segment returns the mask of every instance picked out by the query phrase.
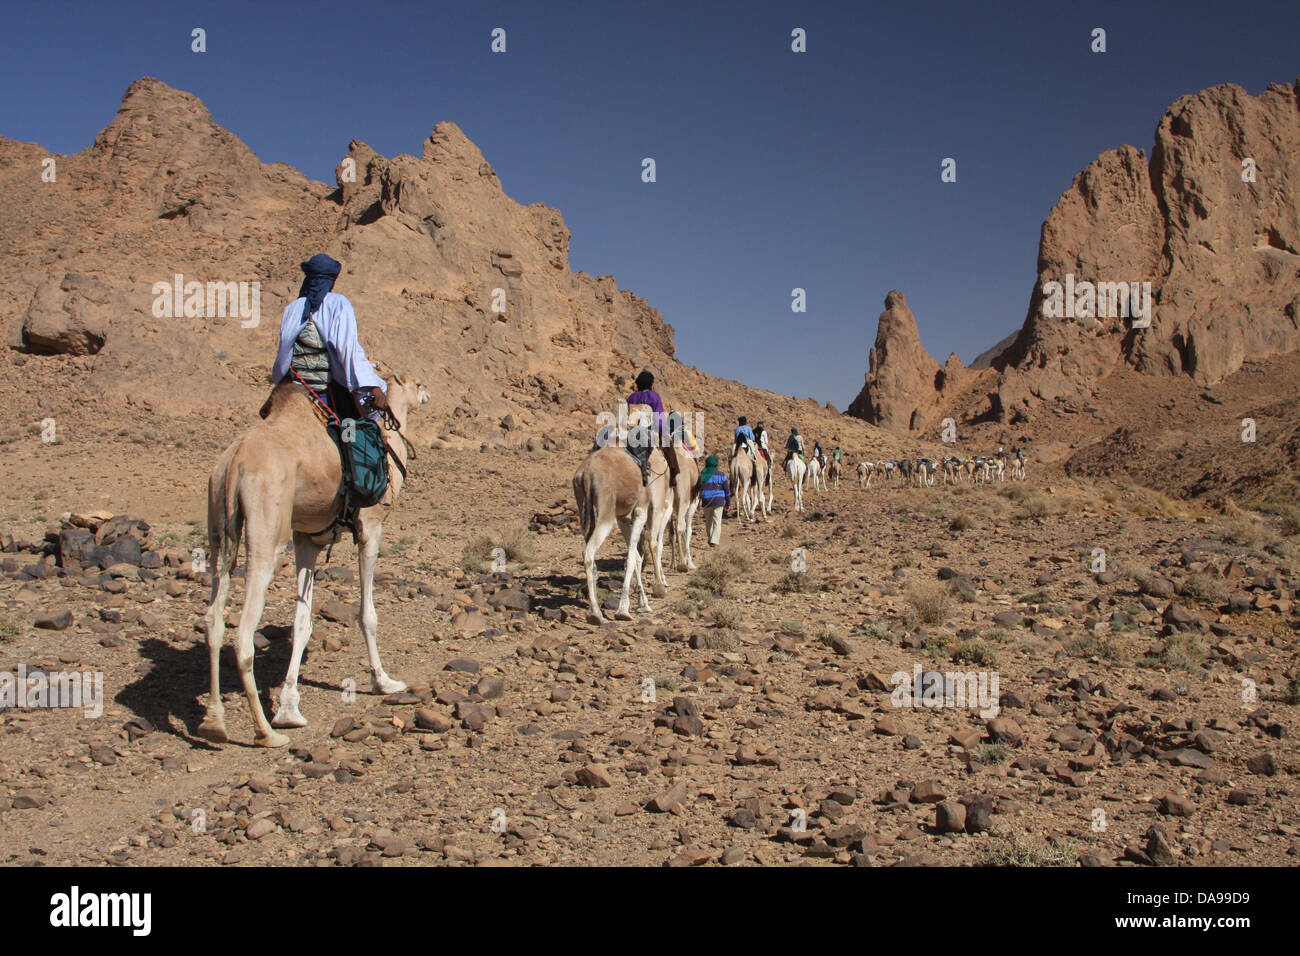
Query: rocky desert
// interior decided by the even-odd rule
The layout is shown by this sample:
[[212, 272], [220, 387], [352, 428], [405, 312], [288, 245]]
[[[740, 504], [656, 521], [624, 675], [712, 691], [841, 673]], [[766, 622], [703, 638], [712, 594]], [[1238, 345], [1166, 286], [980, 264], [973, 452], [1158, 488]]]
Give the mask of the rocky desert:
[[[559, 209], [515, 203], [486, 156], [454, 122], [437, 122], [418, 155], [385, 156], [354, 139], [328, 184], [258, 157], [192, 94], [147, 76], [134, 81], [89, 148], [58, 158], [58, 188], [39, 178], [45, 147], [0, 137], [1, 375], [0, 476], [0, 862], [10, 866], [656, 866], [1293, 867], [1300, 857], [1300, 471], [1300, 79], [1252, 94], [1232, 83], [1187, 92], [1156, 117], [1153, 151], [1118, 145], [1084, 166], [1045, 218], [1022, 327], [969, 365], [927, 353], [905, 288], [864, 291], [878, 328], [861, 392], [844, 411], [709, 375], [679, 359], [666, 317], [615, 279], [570, 270], [570, 231]], [[246, 547], [234, 563], [220, 675], [228, 741], [199, 732], [211, 702], [205, 623], [216, 569], [208, 532], [208, 476], [231, 441], [259, 423], [283, 308], [295, 297], [298, 262], [319, 251], [344, 263], [336, 289], [357, 305], [363, 343], [382, 374], [417, 383], [430, 400], [406, 414], [407, 476], [383, 523], [373, 596], [383, 668], [404, 690], [376, 693], [362, 630], [358, 546], [346, 531], [316, 563], [311, 630], [298, 685], [304, 727], [281, 727], [286, 746], [259, 746], [233, 649], [245, 598]], [[694, 414], [701, 445], [728, 471], [736, 417], [765, 422], [779, 466], [789, 428], [845, 456], [840, 475], [796, 489], [778, 467], [770, 511], [731, 503], [719, 547], [709, 547], [704, 512], [692, 512], [691, 568], [666, 533], [660, 594], [648, 544], [644, 572], [649, 605], [615, 617], [628, 548], [617, 528], [596, 557], [598, 621], [587, 606], [582, 508], [572, 488], [603, 414], [615, 412], [648, 368], [667, 407]], [[254, 638], [253, 678], [266, 715], [276, 714], [291, 655], [299, 583], [289, 546], [278, 553]], [[1254, 181], [1238, 175], [1247, 156], [1264, 172]]]

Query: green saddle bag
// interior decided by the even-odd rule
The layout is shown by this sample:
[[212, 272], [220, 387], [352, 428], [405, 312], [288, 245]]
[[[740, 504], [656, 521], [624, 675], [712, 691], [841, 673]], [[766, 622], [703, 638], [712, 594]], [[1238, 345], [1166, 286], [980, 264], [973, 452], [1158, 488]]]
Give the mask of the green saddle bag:
[[367, 418], [341, 420], [341, 424], [331, 423], [326, 427], [340, 450], [343, 476], [343, 490], [350, 504], [356, 509], [372, 507], [382, 501], [388, 489], [387, 447], [379, 424]]

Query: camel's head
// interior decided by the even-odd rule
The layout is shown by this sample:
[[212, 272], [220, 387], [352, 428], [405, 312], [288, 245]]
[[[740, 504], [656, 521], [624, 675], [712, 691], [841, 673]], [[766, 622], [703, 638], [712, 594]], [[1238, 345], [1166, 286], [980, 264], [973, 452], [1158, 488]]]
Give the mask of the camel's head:
[[430, 401], [430, 396], [424, 385], [416, 379], [409, 379], [396, 369], [390, 369], [385, 376], [388, 386], [387, 395], [390, 408], [399, 422], [405, 424], [410, 411]]

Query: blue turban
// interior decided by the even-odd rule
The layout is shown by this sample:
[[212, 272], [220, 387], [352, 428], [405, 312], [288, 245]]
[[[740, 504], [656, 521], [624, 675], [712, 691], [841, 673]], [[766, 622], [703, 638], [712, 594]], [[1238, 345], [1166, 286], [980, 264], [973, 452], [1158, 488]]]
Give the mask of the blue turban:
[[304, 311], [304, 320], [318, 311], [325, 296], [333, 287], [335, 281], [341, 270], [341, 263], [322, 253], [314, 256], [300, 265], [305, 276], [298, 295], [307, 299]]

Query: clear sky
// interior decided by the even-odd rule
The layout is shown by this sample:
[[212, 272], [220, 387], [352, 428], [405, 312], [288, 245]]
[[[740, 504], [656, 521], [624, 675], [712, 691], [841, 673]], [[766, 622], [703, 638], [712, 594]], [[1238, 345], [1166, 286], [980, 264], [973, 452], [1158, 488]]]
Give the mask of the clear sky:
[[[284, 161], [327, 183], [352, 137], [387, 155], [416, 152], [436, 121], [453, 120], [479, 145], [513, 199], [560, 207], [573, 234], [572, 268], [614, 277], [662, 311], [675, 330], [679, 359], [710, 373], [844, 408], [860, 387], [886, 292], [905, 291], [927, 348], [941, 362], [954, 350], [967, 362], [1022, 323], [1031, 290], [1040, 225], [1058, 196], [1100, 151], [1127, 143], [1149, 150], [1160, 115], [1176, 97], [1229, 81], [1253, 93], [1300, 76], [1300, 2], [1025, 3], [599, 2], [239, 2], [5, 3], [6, 31], [0, 38], [0, 133], [63, 153], [79, 151], [109, 122], [128, 83], [148, 74], [196, 95], [265, 162]], [[192, 28], [206, 29], [207, 53], [191, 53]], [[791, 312], [791, 289], [806, 289], [807, 313]], [[941, 183], [941, 161], [956, 159], [957, 182]], [[644, 157], [656, 160], [657, 183], [641, 182]], [[506, 53], [491, 53], [491, 31], [506, 30]], [[1106, 29], [1106, 53], [1090, 52], [1095, 27]], [[807, 53], [791, 52], [794, 28], [806, 30]]]

